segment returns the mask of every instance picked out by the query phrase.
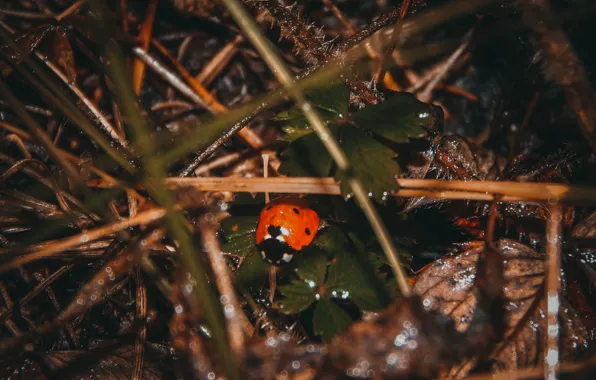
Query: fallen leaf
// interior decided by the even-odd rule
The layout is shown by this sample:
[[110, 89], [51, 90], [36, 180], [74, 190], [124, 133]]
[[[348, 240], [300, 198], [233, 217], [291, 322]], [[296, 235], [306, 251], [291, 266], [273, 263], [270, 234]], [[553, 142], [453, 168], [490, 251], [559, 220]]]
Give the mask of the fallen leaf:
[[[513, 240], [499, 239], [498, 246], [504, 259], [504, 302], [506, 311], [505, 318], [506, 327], [505, 338], [494, 350], [491, 356], [493, 372], [499, 372], [540, 365], [544, 357], [542, 340], [545, 334], [545, 304], [543, 288], [545, 263], [542, 256], [530, 248]], [[419, 276], [413, 289], [414, 293], [420, 295], [424, 304], [452, 318], [457, 329], [462, 332], [466, 330], [472, 319], [477, 301], [471, 290], [474, 282], [478, 257], [484, 246], [479, 246], [460, 254], [439, 259], [425, 269]], [[588, 347], [587, 332], [579, 320], [576, 313], [567, 302], [563, 301], [560, 307], [561, 324], [562, 360]], [[450, 368], [444, 374], [444, 378], [462, 378], [475, 366], [475, 358]]]

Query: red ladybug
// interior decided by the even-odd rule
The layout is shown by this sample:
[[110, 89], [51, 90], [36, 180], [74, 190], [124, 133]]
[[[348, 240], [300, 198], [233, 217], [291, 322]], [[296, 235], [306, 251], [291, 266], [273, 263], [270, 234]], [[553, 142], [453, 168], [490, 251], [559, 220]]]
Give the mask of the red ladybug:
[[290, 262], [294, 255], [298, 253], [312, 242], [318, 230], [319, 224], [319, 216], [309, 205], [307, 201], [294, 195], [290, 195], [277, 198], [269, 202], [261, 212], [256, 232], [256, 244], [264, 260], [276, 265], [284, 262]]

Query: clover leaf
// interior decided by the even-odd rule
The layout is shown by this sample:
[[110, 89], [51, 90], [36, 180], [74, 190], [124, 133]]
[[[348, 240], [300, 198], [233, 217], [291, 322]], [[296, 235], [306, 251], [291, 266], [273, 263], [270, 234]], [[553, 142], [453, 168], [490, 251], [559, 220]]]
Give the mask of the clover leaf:
[[316, 333], [328, 339], [338, 331], [343, 330], [355, 318], [335, 302], [350, 302], [365, 310], [379, 310], [388, 304], [389, 296], [384, 280], [374, 267], [367, 262], [367, 257], [359, 254], [339, 227], [332, 226], [325, 229], [305, 251], [302, 256], [295, 259], [293, 270], [294, 276], [288, 283], [279, 287], [280, 291], [284, 298], [277, 303], [281, 312], [288, 314], [300, 313], [315, 304], [313, 319], [313, 325]]
[[[325, 122], [328, 123], [344, 118], [348, 113], [349, 99], [350, 93], [348, 88], [342, 83], [309, 93], [307, 96], [311, 104], [317, 109]], [[295, 106], [287, 111], [280, 113], [276, 116], [276, 120], [282, 122], [282, 130], [286, 133], [281, 137], [287, 141], [294, 141], [313, 132], [309, 123], [300, 109]]]
[[240, 257], [245, 257], [255, 245], [255, 234], [258, 222], [258, 216], [235, 216], [224, 219], [221, 224], [220, 235], [225, 239], [221, 247], [222, 251]]

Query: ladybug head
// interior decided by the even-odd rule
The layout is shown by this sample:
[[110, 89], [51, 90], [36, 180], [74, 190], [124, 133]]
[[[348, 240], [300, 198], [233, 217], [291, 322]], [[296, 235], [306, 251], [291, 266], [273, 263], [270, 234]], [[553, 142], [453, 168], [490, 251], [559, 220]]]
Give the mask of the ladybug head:
[[269, 226], [265, 238], [261, 243], [257, 245], [263, 259], [273, 264], [278, 265], [283, 262], [287, 263], [291, 261], [293, 257], [297, 252], [296, 250], [286, 243], [284, 238], [286, 234], [284, 234], [283, 228], [275, 226]]

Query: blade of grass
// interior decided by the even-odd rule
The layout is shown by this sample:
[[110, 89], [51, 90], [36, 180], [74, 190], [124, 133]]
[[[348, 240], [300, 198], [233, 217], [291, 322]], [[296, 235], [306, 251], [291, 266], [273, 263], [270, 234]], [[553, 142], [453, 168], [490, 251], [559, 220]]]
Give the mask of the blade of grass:
[[[212, 330], [215, 343], [230, 378], [238, 378], [237, 369], [227, 339], [224, 323], [224, 316], [220, 305], [207, 280], [207, 271], [199, 257], [195, 257], [195, 244], [186, 227], [187, 221], [177, 210], [166, 186], [161, 183], [160, 179], [166, 176], [165, 170], [162, 159], [155, 155], [155, 144], [150, 133], [147, 129], [140, 110], [138, 100], [133, 92], [132, 85], [126, 72], [122, 57], [118, 48], [113, 41], [106, 40], [103, 47], [107, 64], [106, 69], [114, 84], [115, 97], [124, 117], [134, 132], [133, 143], [143, 162], [142, 170], [145, 175], [143, 182], [147, 190], [155, 200], [167, 210], [166, 219], [173, 236], [179, 244], [182, 261], [188, 271], [197, 282], [196, 291], [203, 312]], [[106, 14], [101, 2], [96, 0], [90, 3], [100, 17]], [[102, 22], [102, 27], [110, 23], [104, 18]]]
[[197, 283], [196, 291], [205, 316], [211, 328], [221, 356], [226, 365], [229, 376], [235, 378], [235, 367], [228, 343], [224, 326], [222, 322], [224, 318], [220, 305], [211, 290], [206, 278], [207, 271], [200, 259], [195, 257], [195, 245], [192, 238], [185, 227], [185, 219], [176, 209], [166, 187], [155, 180], [166, 176], [161, 159], [155, 156], [151, 136], [145, 129], [144, 122], [138, 108], [124, 71], [122, 61], [113, 45], [108, 45], [106, 56], [111, 62], [110, 68], [108, 69], [115, 84], [116, 96], [122, 111], [135, 133], [133, 140], [138, 152], [142, 158], [143, 164], [143, 170], [147, 176], [143, 181], [146, 188], [153, 198], [167, 210], [166, 219], [174, 237], [180, 245], [181, 258], [186, 268], [193, 277]]
[[397, 251], [370, 198], [359, 180], [352, 175], [350, 162], [341, 148], [314, 107], [310, 103], [302, 91], [296, 90], [293, 75], [277, 52], [275, 48], [265, 36], [241, 3], [236, 0], [222, 0], [237, 23], [244, 32], [246, 37], [261, 55], [274, 74], [291, 96], [323, 143], [338, 167], [347, 174], [349, 184], [358, 202], [368, 219], [391, 265], [401, 292], [404, 296], [408, 296], [411, 291], [407, 277], [401, 265]]

